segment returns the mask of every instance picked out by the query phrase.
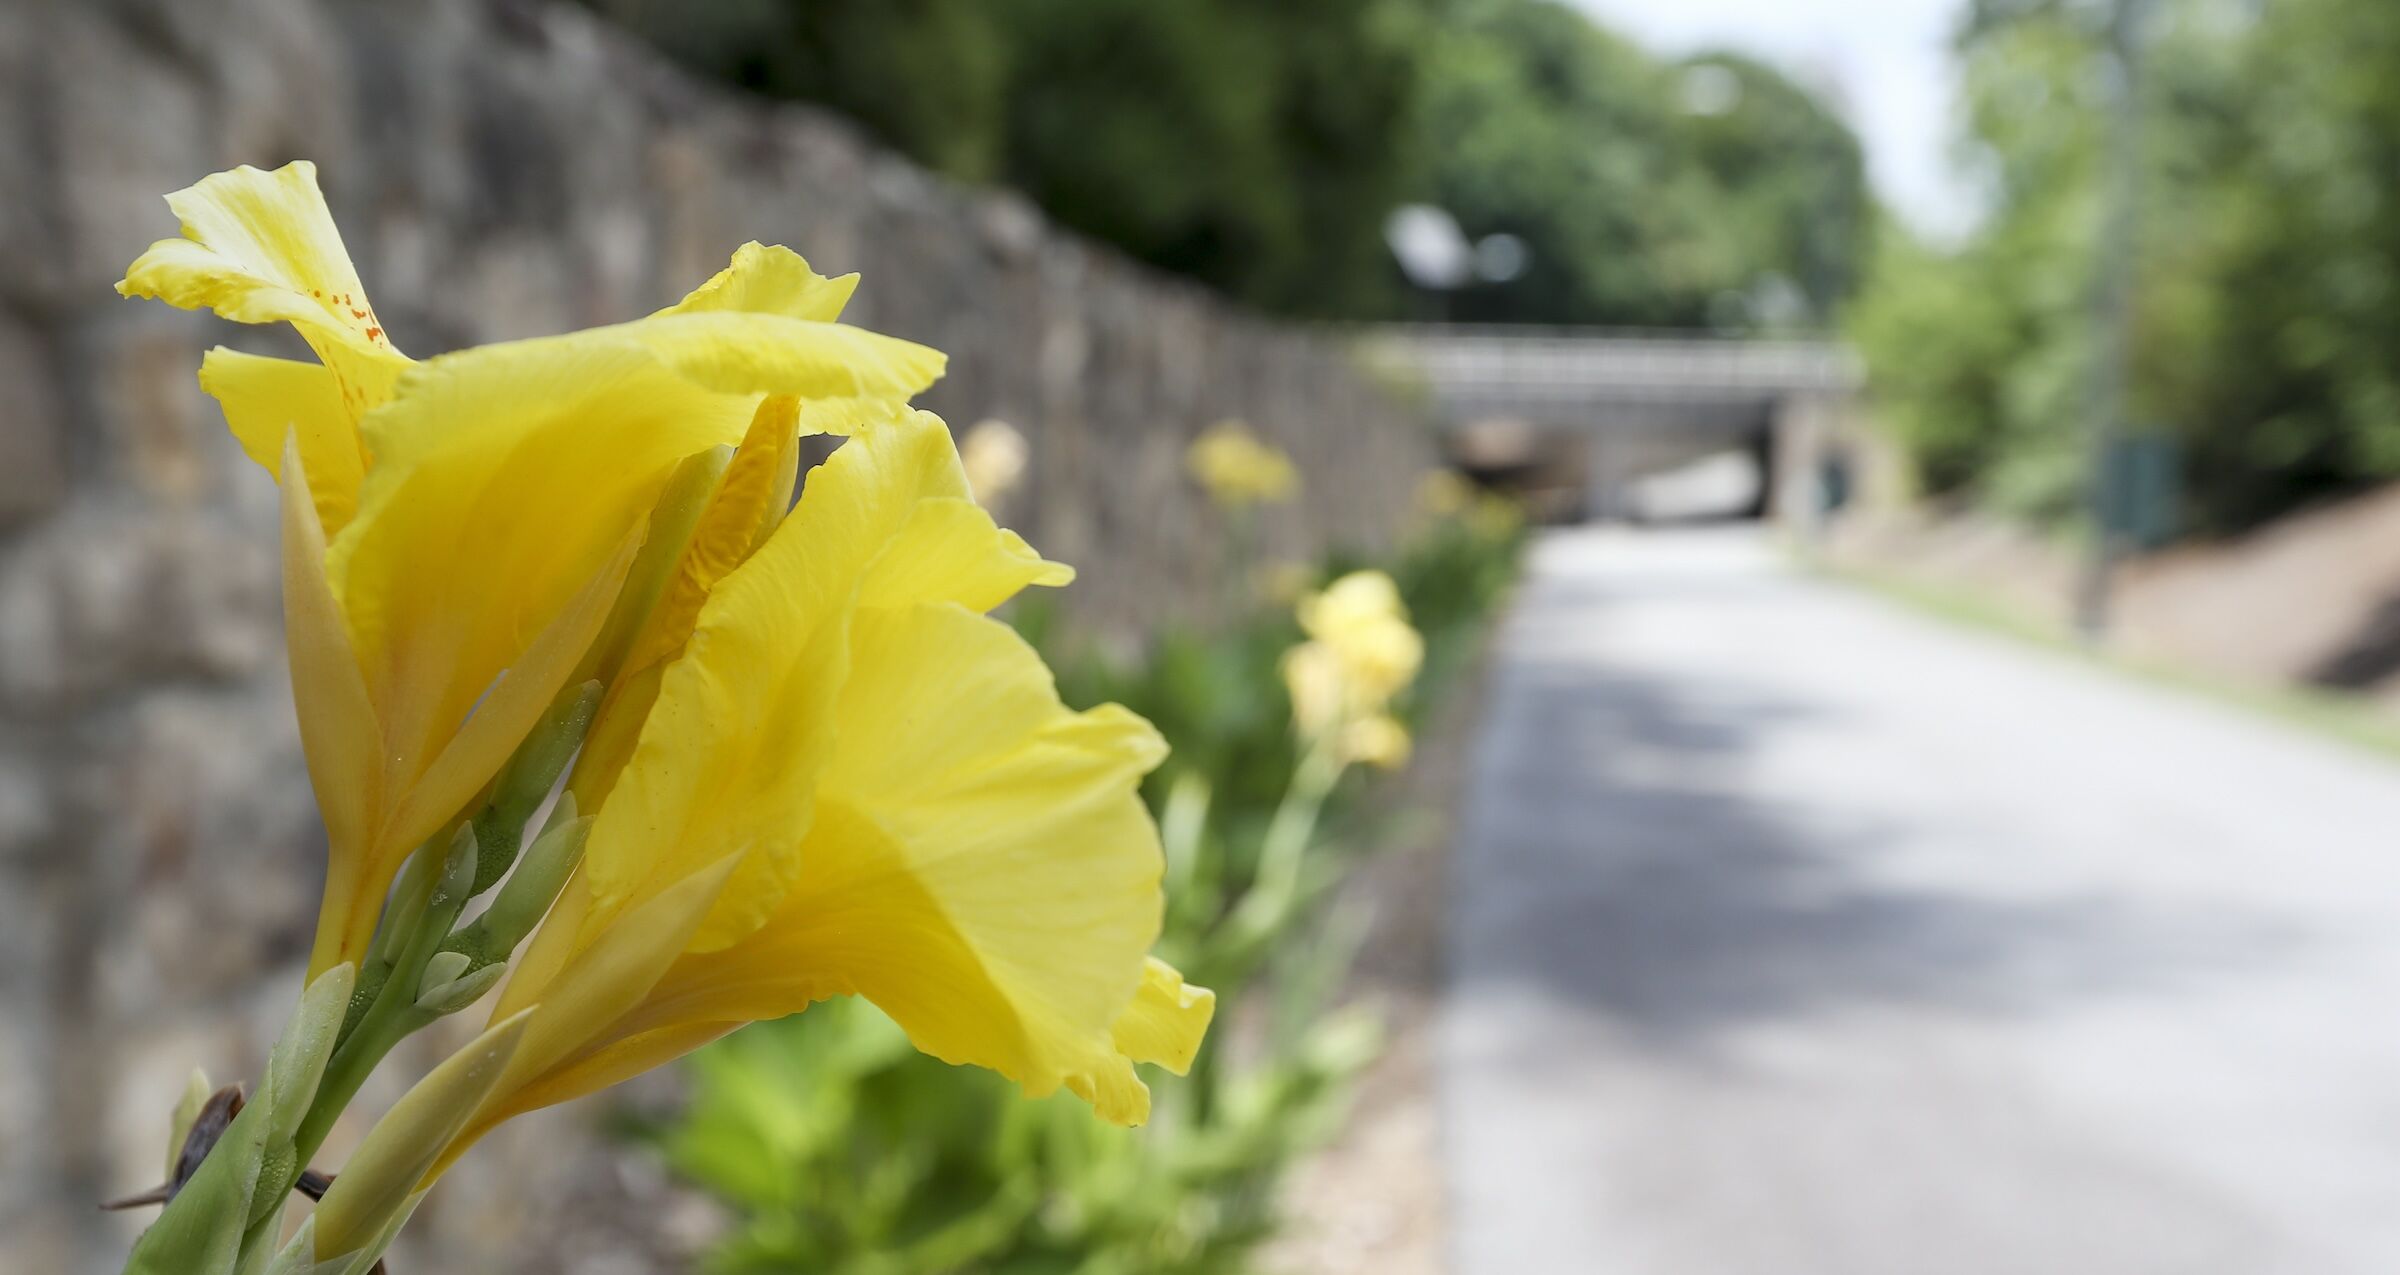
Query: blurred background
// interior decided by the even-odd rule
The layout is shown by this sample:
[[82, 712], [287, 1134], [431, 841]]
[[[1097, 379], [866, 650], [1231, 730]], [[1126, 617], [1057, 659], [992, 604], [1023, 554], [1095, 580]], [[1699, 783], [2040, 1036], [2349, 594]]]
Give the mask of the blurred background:
[[[743, 1033], [686, 1068], [507, 1130], [449, 1180], [395, 1270], [600, 1271], [1519, 1273], [2392, 1272], [2400, 1261], [2400, 569], [2400, 4], [2367, 0], [714, 0], [0, 0], [0, 813], [0, 1272], [112, 1271], [141, 1220], [92, 1207], [150, 1184], [186, 1072], [249, 1077], [291, 1002], [322, 858], [281, 660], [272, 495], [192, 378], [207, 345], [296, 353], [288, 336], [115, 298], [124, 264], [175, 226], [159, 197], [229, 165], [311, 158], [393, 340], [415, 354], [617, 320], [666, 305], [756, 238], [865, 277], [848, 319], [948, 350], [952, 371], [924, 400], [960, 430], [979, 494], [1080, 583], [1012, 614], [1077, 704], [1119, 699], [1158, 721], [1177, 753], [1148, 787], [1170, 850], [1166, 951], [1224, 997], [1209, 1055], [1132, 1135], [913, 1054], [871, 1009], [839, 1005]], [[1392, 706], [1406, 741], [1312, 772], [1281, 674], [1308, 593], [1360, 569], [1388, 572], [1429, 657]]]

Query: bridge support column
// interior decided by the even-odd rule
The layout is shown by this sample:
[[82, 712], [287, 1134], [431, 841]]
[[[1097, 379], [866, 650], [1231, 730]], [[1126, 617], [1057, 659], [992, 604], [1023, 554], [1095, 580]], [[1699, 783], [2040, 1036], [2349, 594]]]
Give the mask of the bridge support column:
[[1828, 395], [1795, 393], [1780, 398], [1774, 410], [1769, 439], [1770, 464], [1768, 514], [1778, 527], [1803, 543], [1813, 543], [1820, 534], [1830, 507], [1828, 480], [1837, 458], [1836, 437], [1840, 424], [1839, 402]]

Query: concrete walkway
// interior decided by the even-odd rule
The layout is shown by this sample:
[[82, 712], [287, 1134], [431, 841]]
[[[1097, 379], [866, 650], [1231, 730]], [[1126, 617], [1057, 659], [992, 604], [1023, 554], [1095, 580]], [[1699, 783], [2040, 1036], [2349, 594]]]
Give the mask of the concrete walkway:
[[1504, 639], [1454, 871], [1451, 996], [1443, 1025], [1441, 1093], [1457, 1275], [2389, 1275], [2400, 1270], [2400, 767], [2235, 712], [1912, 615], [1872, 598], [1797, 576], [1744, 534], [1573, 532], [1546, 539]]

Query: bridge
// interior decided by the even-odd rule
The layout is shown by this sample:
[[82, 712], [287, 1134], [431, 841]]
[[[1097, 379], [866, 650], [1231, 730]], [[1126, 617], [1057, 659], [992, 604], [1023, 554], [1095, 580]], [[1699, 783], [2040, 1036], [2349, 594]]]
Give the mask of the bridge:
[[1826, 499], [1821, 485], [1863, 377], [1857, 357], [1845, 344], [1822, 340], [1712, 338], [1607, 329], [1459, 325], [1390, 325], [1368, 330], [1362, 341], [1375, 363], [1424, 386], [1456, 461], [1534, 489], [1559, 513], [1602, 517], [1641, 513], [1641, 480], [1712, 455], [1740, 451], [1754, 458], [1756, 512], [1788, 520], [1811, 519]]

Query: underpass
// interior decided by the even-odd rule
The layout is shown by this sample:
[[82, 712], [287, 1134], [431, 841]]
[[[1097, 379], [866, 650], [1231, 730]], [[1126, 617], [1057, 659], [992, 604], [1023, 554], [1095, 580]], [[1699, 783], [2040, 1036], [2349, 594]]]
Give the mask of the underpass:
[[1456, 463], [1528, 493], [1555, 520], [1635, 518], [1645, 513], [1641, 481], [1714, 456], [1743, 455], [1756, 468], [1756, 491], [1747, 512], [1797, 524], [1813, 519], [1826, 504], [1829, 465], [1838, 465], [1862, 375], [1855, 354], [1835, 341], [1766, 338], [1712, 338], [1600, 329], [1459, 325], [1397, 325], [1371, 330], [1364, 343], [1372, 359], [1422, 384]]

